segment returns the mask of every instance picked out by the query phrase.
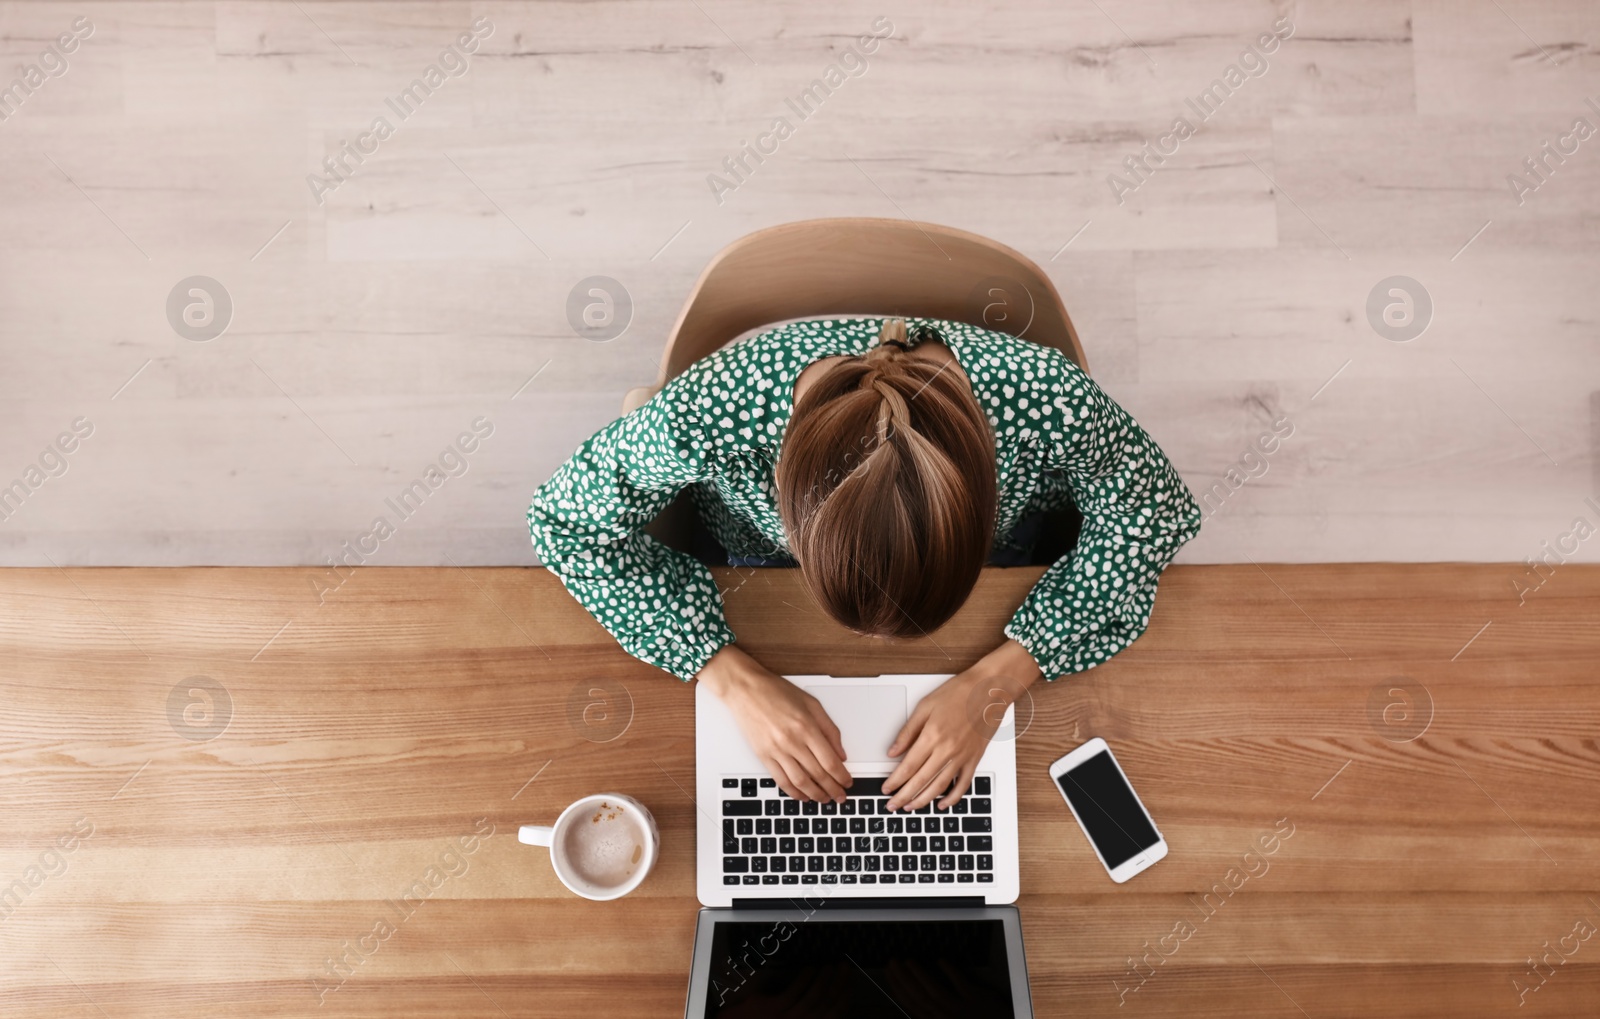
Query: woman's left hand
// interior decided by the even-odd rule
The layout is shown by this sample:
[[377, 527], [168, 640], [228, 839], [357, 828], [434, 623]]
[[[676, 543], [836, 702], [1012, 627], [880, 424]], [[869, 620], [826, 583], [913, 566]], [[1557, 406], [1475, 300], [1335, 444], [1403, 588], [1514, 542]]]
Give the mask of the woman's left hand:
[[960, 800], [970, 785], [978, 763], [1002, 719], [1006, 708], [1043, 675], [1031, 655], [1016, 640], [1009, 640], [968, 669], [946, 681], [921, 700], [887, 752], [890, 758], [905, 754], [900, 763], [883, 784], [890, 810], [918, 809], [945, 793], [938, 806], [946, 810]]

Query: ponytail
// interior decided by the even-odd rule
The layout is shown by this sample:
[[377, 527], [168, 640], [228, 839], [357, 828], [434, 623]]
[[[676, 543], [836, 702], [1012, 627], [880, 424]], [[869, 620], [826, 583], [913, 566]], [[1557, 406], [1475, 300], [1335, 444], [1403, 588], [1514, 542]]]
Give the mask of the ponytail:
[[885, 320], [876, 345], [869, 353], [837, 363], [809, 389], [795, 407], [778, 462], [779, 511], [805, 583], [815, 599], [834, 619], [860, 633], [902, 637], [921, 636], [941, 626], [966, 600], [990, 551], [996, 512], [996, 470], [993, 438], [985, 415], [967, 384], [945, 365], [907, 353], [915, 344], [942, 336], [928, 325], [909, 331], [903, 318]]

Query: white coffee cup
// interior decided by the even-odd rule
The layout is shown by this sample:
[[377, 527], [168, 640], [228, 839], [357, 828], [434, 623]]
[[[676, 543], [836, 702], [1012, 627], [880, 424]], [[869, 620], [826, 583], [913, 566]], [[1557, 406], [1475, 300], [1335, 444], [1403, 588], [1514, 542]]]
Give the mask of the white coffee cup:
[[550, 848], [552, 865], [558, 878], [572, 892], [589, 900], [604, 901], [622, 897], [637, 888], [649, 874], [659, 853], [659, 832], [652, 814], [638, 801], [622, 794], [610, 793], [586, 796], [567, 807], [552, 826], [521, 825], [518, 836], [520, 842]]

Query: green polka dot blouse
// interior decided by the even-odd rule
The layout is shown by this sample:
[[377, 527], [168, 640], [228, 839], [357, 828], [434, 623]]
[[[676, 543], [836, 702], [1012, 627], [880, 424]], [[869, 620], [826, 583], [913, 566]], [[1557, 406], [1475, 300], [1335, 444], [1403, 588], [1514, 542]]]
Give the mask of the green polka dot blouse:
[[[540, 559], [630, 654], [687, 680], [735, 636], [724, 620], [719, 589], [704, 563], [654, 540], [642, 531], [681, 490], [688, 489], [704, 524], [733, 556], [787, 556], [789, 551], [777, 506], [773, 469], [792, 409], [793, 384], [805, 366], [828, 356], [865, 353], [875, 344], [883, 319], [808, 320], [775, 328], [709, 355], [669, 382], [649, 403], [595, 433], [537, 490], [527, 514], [531, 537]], [[1084, 518], [1077, 546], [1046, 571], [1005, 628], [1052, 678], [1090, 668], [1125, 648], [1147, 628], [1160, 573], [1201, 525], [1200, 508], [1162, 451], [1126, 412], [1061, 351], [954, 321], [911, 319], [907, 325], [935, 325], [966, 373], [995, 433], [998, 477], [996, 547], [1004, 547], [1019, 519], [1039, 510], [1074, 504]]]

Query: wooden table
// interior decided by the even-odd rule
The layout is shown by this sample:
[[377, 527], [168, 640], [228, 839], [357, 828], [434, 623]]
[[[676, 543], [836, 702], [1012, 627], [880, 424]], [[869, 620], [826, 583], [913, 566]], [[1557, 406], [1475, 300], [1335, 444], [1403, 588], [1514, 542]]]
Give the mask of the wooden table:
[[[694, 919], [691, 691], [628, 656], [542, 570], [365, 568], [318, 604], [307, 570], [11, 570], [0, 573], [0, 1012], [33, 1016], [680, 1016]], [[1038, 691], [1021, 745], [1023, 923], [1039, 1015], [1330, 1016], [1593, 1015], [1600, 998], [1600, 940], [1572, 936], [1600, 920], [1600, 686], [1600, 568], [1565, 565], [1519, 606], [1513, 565], [1174, 567], [1148, 634], [1110, 664]], [[958, 671], [988, 648], [1038, 570], [990, 570], [969, 607], [932, 639], [892, 646], [853, 638], [812, 611], [792, 571], [725, 571], [729, 619], [749, 651], [780, 672]], [[608, 905], [579, 901], [559, 886], [542, 851], [515, 842], [519, 822], [546, 821], [576, 796], [603, 789], [633, 793], [655, 811], [665, 839], [660, 866], [636, 895]], [[1091, 734], [1109, 739], [1173, 846], [1170, 858], [1124, 887], [1109, 882], [1045, 775], [1047, 761]], [[1268, 857], [1244, 855], [1280, 821], [1294, 833]], [[1433, 706], [1427, 729], [1403, 692], [1408, 687]], [[1216, 885], [1212, 916], [1197, 904]]]

